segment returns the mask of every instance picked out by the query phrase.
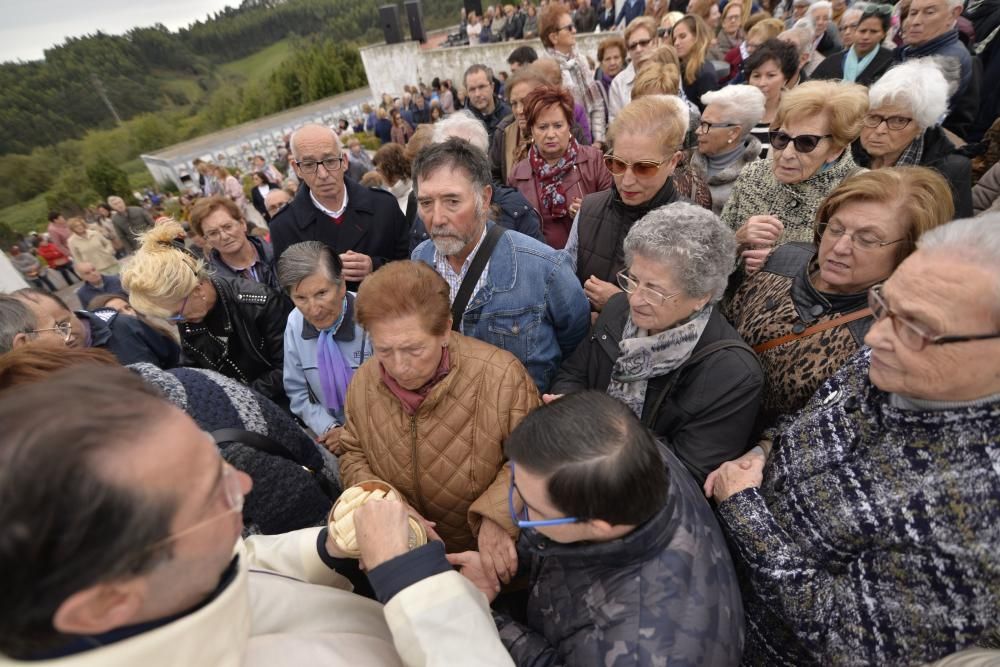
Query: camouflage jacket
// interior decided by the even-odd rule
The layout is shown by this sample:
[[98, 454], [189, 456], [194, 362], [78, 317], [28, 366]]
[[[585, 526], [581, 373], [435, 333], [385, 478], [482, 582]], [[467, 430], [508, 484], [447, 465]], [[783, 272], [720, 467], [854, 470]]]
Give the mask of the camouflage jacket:
[[622, 539], [604, 543], [556, 544], [532, 530], [524, 530], [518, 544], [519, 562], [531, 565], [531, 582], [526, 625], [496, 613], [495, 617], [501, 638], [517, 665], [535, 667], [563, 665], [581, 666], [666, 665], [677, 667], [704, 665], [723, 667], [739, 664], [743, 640], [743, 610], [737, 581], [721, 530], [706, 500], [682, 463], [669, 452], [663, 452], [670, 476], [668, 503], [655, 516]]

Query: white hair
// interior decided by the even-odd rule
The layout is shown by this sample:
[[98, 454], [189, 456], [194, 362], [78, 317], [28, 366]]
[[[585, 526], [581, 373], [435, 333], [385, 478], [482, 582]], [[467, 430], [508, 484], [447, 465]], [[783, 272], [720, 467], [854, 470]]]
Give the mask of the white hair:
[[994, 305], [994, 318], [1000, 324], [1000, 255], [1000, 213], [993, 213], [974, 218], [956, 220], [929, 230], [922, 235], [917, 243], [918, 250], [929, 252], [947, 252], [960, 255], [965, 261], [975, 264], [992, 272], [994, 293], [991, 300]]
[[814, 42], [815, 24], [808, 18], [803, 18], [796, 21], [792, 28], [784, 31], [778, 35], [779, 39], [786, 37], [797, 47], [800, 56], [808, 54], [811, 55], [814, 49]]
[[436, 122], [433, 127], [432, 143], [442, 143], [452, 137], [457, 137], [465, 140], [487, 154], [489, 150], [489, 138], [485, 125], [467, 110], [460, 110], [447, 117]]
[[809, 7], [807, 11], [807, 15], [811, 17], [817, 10], [822, 9], [826, 9], [830, 11], [832, 19], [832, 3], [828, 0], [817, 0], [816, 2], [812, 3]]
[[946, 114], [948, 109], [949, 85], [938, 64], [931, 59], [922, 58], [907, 61], [889, 69], [884, 76], [872, 85], [869, 91], [870, 109], [874, 110], [887, 105], [898, 105], [908, 108], [913, 115], [914, 120], [922, 130], [939, 124]]
[[957, 7], [964, 7], [964, 0], [949, 0], [947, 2], [949, 10], [953, 9]]
[[862, 8], [858, 6], [853, 6], [846, 9], [841, 16], [840, 23], [843, 24], [846, 19], [851, 15], [856, 14], [858, 19], [865, 13]]
[[765, 112], [765, 98], [763, 93], [755, 86], [735, 84], [702, 94], [702, 101], [705, 106], [715, 104], [722, 108], [722, 112], [728, 122], [734, 122], [740, 125], [744, 136], [750, 133], [754, 126], [762, 120]]

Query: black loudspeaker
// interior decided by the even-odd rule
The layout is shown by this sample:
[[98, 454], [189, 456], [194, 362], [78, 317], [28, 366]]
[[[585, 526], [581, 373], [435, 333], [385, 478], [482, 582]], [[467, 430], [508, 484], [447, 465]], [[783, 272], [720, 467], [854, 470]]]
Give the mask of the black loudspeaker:
[[393, 4], [379, 6], [380, 21], [383, 31], [384, 39], [387, 44], [395, 44], [403, 41], [403, 36], [400, 25], [399, 10], [397, 5]]
[[481, 0], [464, 0], [464, 6], [467, 15], [471, 12], [475, 12], [477, 16], [481, 18], [483, 15], [482, 4]]
[[422, 20], [422, 13], [420, 0], [405, 0], [404, 5], [410, 32], [411, 40], [417, 41], [421, 43], [426, 43], [427, 39]]

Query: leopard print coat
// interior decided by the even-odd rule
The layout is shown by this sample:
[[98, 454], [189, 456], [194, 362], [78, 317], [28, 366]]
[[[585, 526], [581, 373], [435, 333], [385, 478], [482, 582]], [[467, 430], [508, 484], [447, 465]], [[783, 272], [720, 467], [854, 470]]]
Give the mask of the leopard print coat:
[[[742, 338], [752, 347], [791, 333], [797, 333], [812, 325], [864, 308], [867, 304], [867, 293], [852, 295], [827, 295], [815, 290], [808, 277], [816, 267], [816, 247], [805, 243], [792, 243], [778, 247], [761, 271], [744, 281], [728, 304], [725, 313]], [[863, 344], [863, 338], [874, 321], [870, 316], [787, 343], [758, 354], [766, 380], [756, 432], [773, 425], [778, 416], [799, 411], [823, 382], [837, 371]]]

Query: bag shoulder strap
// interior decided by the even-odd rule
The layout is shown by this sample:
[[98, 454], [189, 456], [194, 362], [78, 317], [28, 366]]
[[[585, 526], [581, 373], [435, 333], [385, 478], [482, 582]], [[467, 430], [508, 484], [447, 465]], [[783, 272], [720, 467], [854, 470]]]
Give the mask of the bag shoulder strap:
[[644, 425], [651, 429], [656, 416], [663, 402], [676, 385], [682, 373], [696, 365], [709, 356], [717, 351], [728, 348], [738, 348], [743, 349], [752, 354], [753, 350], [742, 340], [734, 339], [725, 339], [716, 341], [707, 345], [693, 354], [671, 374], [670, 378], [658, 394], [647, 414], [647, 418], [643, 420]]
[[799, 333], [793, 333], [769, 340], [754, 346], [753, 350], [759, 354], [771, 349], [784, 345], [795, 340], [808, 337], [820, 332], [870, 316], [872, 312], [871, 308], [865, 307], [866, 308], [823, 322], [814, 325], [805, 329]]
[[499, 239], [507, 230], [499, 224], [494, 224], [487, 233], [468, 270], [459, 288], [452, 306], [452, 330], [459, 331], [466, 308], [472, 296], [472, 292], [482, 273]]

